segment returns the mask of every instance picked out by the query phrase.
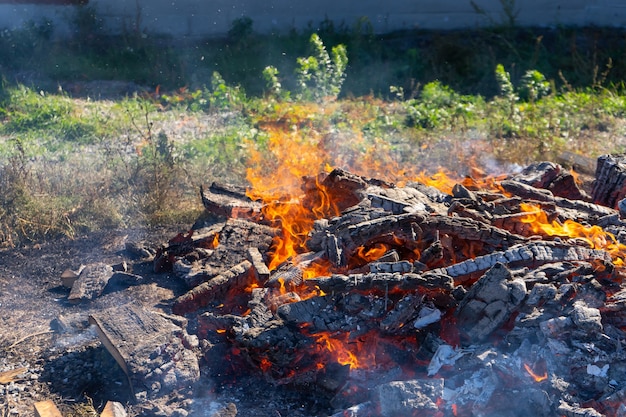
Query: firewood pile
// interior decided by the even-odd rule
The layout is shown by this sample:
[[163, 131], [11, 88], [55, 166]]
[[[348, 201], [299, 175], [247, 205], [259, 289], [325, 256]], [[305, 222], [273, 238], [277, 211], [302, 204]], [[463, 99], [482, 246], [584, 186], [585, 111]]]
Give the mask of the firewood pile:
[[[250, 200], [242, 188], [215, 184], [200, 191], [205, 209], [222, 220], [178, 235], [160, 249], [153, 260], [156, 270], [172, 270], [190, 289], [173, 303], [173, 312], [193, 323], [203, 351], [202, 362], [215, 374], [257, 373], [275, 384], [311, 387], [328, 393], [337, 416], [584, 416], [626, 416], [626, 291], [623, 259], [626, 254], [626, 224], [621, 202], [626, 195], [626, 156], [605, 156], [600, 158], [592, 190], [578, 186], [575, 175], [555, 163], [535, 163], [521, 172], [488, 181], [470, 177], [456, 183], [448, 194], [420, 181], [397, 185], [339, 170], [302, 180], [302, 194], [271, 203], [273, 208], [298, 205], [306, 215], [301, 221], [270, 213], [268, 202]], [[285, 251], [287, 242], [299, 239], [292, 254]]]

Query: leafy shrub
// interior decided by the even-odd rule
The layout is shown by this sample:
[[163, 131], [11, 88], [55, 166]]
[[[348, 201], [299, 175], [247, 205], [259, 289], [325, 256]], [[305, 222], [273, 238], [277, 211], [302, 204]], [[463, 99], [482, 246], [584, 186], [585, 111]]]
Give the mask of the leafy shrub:
[[341, 91], [341, 87], [345, 79], [345, 73], [348, 63], [347, 50], [345, 46], [341, 44], [333, 47], [329, 56], [320, 36], [313, 32], [310, 38], [310, 45], [313, 50], [313, 55], [306, 57], [301, 57], [297, 58], [297, 66], [296, 71], [298, 84], [300, 88], [300, 99], [319, 101], [326, 99], [336, 99]]

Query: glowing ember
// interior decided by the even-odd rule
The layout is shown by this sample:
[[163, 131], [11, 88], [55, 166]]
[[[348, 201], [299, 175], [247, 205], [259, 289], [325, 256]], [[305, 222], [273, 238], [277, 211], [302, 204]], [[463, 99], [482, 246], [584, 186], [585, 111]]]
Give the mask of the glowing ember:
[[330, 360], [343, 365], [349, 366], [351, 370], [358, 369], [369, 369], [377, 366], [375, 345], [377, 342], [377, 335], [363, 336], [363, 339], [357, 339], [348, 341], [348, 335], [344, 334], [338, 334], [327, 332], [322, 332], [314, 335], [319, 351], [325, 355], [330, 355]]
[[534, 380], [536, 382], [541, 382], [545, 380], [547, 380], [548, 376], [546, 371], [544, 373], [540, 375], [535, 373], [532, 369], [528, 364], [524, 364], [523, 366], [528, 373]]

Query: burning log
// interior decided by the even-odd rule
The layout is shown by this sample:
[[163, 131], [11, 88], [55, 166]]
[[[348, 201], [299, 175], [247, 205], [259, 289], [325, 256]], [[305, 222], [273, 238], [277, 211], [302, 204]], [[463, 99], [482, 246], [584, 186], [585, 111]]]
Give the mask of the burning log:
[[254, 277], [250, 272], [252, 265], [251, 261], [245, 260], [238, 264], [205, 282], [197, 286], [185, 294], [177, 298], [171, 310], [176, 314], [184, 315], [189, 312], [194, 311], [207, 306], [214, 300], [225, 296], [228, 291], [234, 288], [238, 288], [242, 289], [254, 282]]
[[258, 221], [262, 218], [261, 203], [250, 200], [245, 194], [245, 190], [237, 187], [213, 183], [206, 191], [201, 185], [200, 192], [202, 202], [206, 210], [210, 213], [229, 218], [239, 218], [254, 221]]
[[408, 273], [378, 273], [346, 275], [333, 274], [331, 277], [324, 277], [312, 278], [305, 281], [304, 284], [311, 289], [317, 288], [325, 293], [342, 293], [354, 291], [365, 291], [376, 290], [380, 292], [409, 291], [413, 291], [421, 289], [440, 289], [444, 291], [451, 291], [454, 285], [453, 279], [449, 275], [435, 271], [422, 274]]
[[[559, 395], [570, 403], [588, 404], [591, 399], [606, 398], [608, 379], [621, 380], [623, 371], [612, 365], [611, 351], [622, 351], [625, 300], [621, 286], [626, 227], [614, 209], [590, 202], [569, 173], [557, 165], [543, 162], [482, 191], [478, 182], [466, 179], [447, 196], [420, 183], [399, 187], [338, 170], [303, 180], [299, 202], [295, 196], [254, 206], [263, 216], [229, 220], [213, 230], [217, 246], [199, 248], [197, 243], [171, 247], [176, 273], [194, 288], [176, 300], [172, 310], [178, 314], [198, 313], [198, 335], [231, 347], [231, 353], [272, 382], [321, 387], [337, 396], [359, 384], [343, 384], [361, 372], [377, 380], [376, 384], [361, 383], [348, 403], [335, 400], [345, 412], [391, 416], [411, 414], [456, 415], [456, 406], [505, 413], [501, 400], [509, 398], [508, 386], [538, 384], [517, 390], [525, 404], [516, 415], [586, 415], [588, 409], [554, 403]], [[246, 198], [241, 194], [210, 190], [211, 209], [235, 217]], [[397, 372], [404, 378], [378, 379], [380, 370]], [[219, 350], [206, 351], [206, 362], [223, 360], [211, 357]], [[270, 207], [285, 210], [272, 218]], [[506, 333], [505, 342], [491, 342]], [[609, 226], [619, 234], [616, 238], [608, 232]], [[574, 377], [562, 384], [564, 374]], [[402, 373], [406, 364], [412, 373]]]
[[[188, 287], [192, 288], [214, 277], [250, 257], [249, 249], [254, 247], [260, 252], [266, 252], [269, 248], [276, 233], [276, 229], [241, 219], [229, 219], [219, 230], [214, 232], [211, 245], [215, 248], [201, 256], [197, 254], [197, 244], [188, 245], [186, 252], [182, 253], [181, 249], [177, 247], [177, 257], [173, 264], [173, 268], [177, 275], [183, 279]], [[170, 251], [167, 247], [161, 256], [169, 256]], [[266, 272], [262, 269], [261, 273]]]
[[586, 261], [599, 260], [607, 262], [611, 262], [611, 256], [605, 250], [592, 249], [583, 246], [567, 245], [556, 242], [541, 241], [517, 245], [511, 247], [505, 251], [494, 252], [458, 263], [445, 268], [433, 269], [432, 272], [439, 273], [458, 279], [489, 269], [499, 263], [514, 266], [536, 266], [546, 263], [551, 263], [557, 261]]

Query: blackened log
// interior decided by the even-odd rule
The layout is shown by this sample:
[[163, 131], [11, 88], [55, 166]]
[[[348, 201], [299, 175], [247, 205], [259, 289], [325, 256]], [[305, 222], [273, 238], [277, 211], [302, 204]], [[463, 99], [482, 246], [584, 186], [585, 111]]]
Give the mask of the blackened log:
[[369, 265], [369, 273], [406, 273], [413, 272], [413, 265], [410, 261], [387, 262], [380, 262], [371, 262]]
[[236, 288], [241, 288], [242, 291], [254, 281], [254, 275], [250, 272], [252, 265], [249, 260], [244, 261], [216, 276], [210, 280], [199, 285], [176, 299], [172, 309], [175, 314], [183, 315], [207, 306], [213, 301], [222, 297], [230, 290]]
[[72, 303], [78, 303], [82, 301], [89, 301], [101, 295], [113, 275], [113, 268], [110, 266], [100, 262], [96, 263], [90, 264], [83, 268], [77, 279], [74, 282], [70, 293], [67, 299]]
[[525, 200], [532, 200], [545, 202], [554, 200], [554, 195], [550, 191], [532, 186], [518, 181], [508, 180], [500, 181], [500, 186], [507, 192], [514, 196], [519, 197]]
[[204, 257], [197, 260], [184, 257], [174, 264], [174, 269], [178, 277], [185, 281], [188, 287], [192, 288], [214, 277], [223, 271], [249, 258], [248, 248], [255, 247], [262, 253], [268, 250], [278, 229], [241, 219], [229, 219], [220, 230], [218, 238], [219, 242], [218, 246], [210, 252], [206, 252]]
[[277, 310], [277, 315], [287, 323], [300, 326], [305, 325], [309, 332], [314, 333], [324, 331], [333, 331], [350, 332], [352, 338], [362, 334], [373, 328], [385, 312], [385, 300], [381, 297], [368, 297], [356, 294], [343, 294], [319, 296], [297, 302], [280, 305]]
[[621, 154], [617, 155], [603, 155], [598, 158], [596, 171], [592, 189], [592, 196], [593, 202], [613, 208], [617, 208], [617, 203], [626, 196], [626, 155]]
[[465, 241], [477, 241], [495, 248], [507, 247], [525, 240], [522, 236], [512, 234], [507, 231], [467, 218], [463, 218], [434, 215], [430, 216], [412, 213], [400, 215], [390, 215], [356, 224], [340, 225], [333, 224], [329, 226], [323, 247], [328, 252], [328, 258], [332, 261], [338, 247], [341, 254], [341, 266], [347, 265], [348, 261], [358, 248], [380, 242], [392, 243], [400, 239], [405, 247], [417, 246], [418, 242], [424, 238], [437, 235], [438, 233], [456, 236]]
[[526, 285], [522, 279], [514, 279], [505, 264], [497, 263], [473, 285], [460, 303], [456, 311], [459, 326], [465, 329], [468, 337], [471, 341], [478, 342], [483, 340], [507, 321], [526, 296]]
[[445, 209], [443, 205], [439, 204], [435, 204], [424, 194], [415, 188], [411, 187], [403, 187], [391, 188], [375, 187], [371, 186], [366, 189], [367, 198], [371, 201], [371, 207], [380, 208], [393, 214], [400, 214], [410, 212], [423, 212], [427, 211], [431, 212], [436, 211], [440, 212], [441, 214], [445, 213]]
[[252, 201], [243, 193], [241, 194], [234, 189], [223, 188], [215, 184], [207, 190], [200, 186], [200, 193], [202, 202], [206, 210], [211, 213], [230, 218], [243, 218], [258, 222], [262, 216], [261, 210], [262, 206], [261, 202]]
[[571, 174], [566, 172], [562, 172], [559, 176], [553, 180], [548, 189], [556, 196], [572, 200], [591, 201], [591, 197], [577, 185], [576, 178]]
[[275, 270], [271, 275], [266, 284], [266, 286], [274, 288], [284, 288], [290, 291], [294, 289], [302, 283], [303, 279], [303, 273], [300, 265], [295, 265], [290, 262], [286, 262]]
[[532, 164], [523, 169], [521, 172], [513, 176], [514, 180], [531, 186], [536, 188], [547, 189], [552, 183], [562, 172], [563, 168], [559, 165], [552, 162], [545, 161]]
[[468, 207], [458, 200], [454, 200], [448, 209], [447, 214], [450, 215], [454, 214], [460, 217], [466, 217], [484, 224], [491, 224], [492, 214], [488, 211], [480, 211], [472, 209]]
[[243, 317], [230, 314], [219, 314], [212, 312], [204, 312], [198, 316], [198, 336], [204, 339], [208, 338], [208, 332], [216, 332], [214, 331], [224, 332], [231, 331], [236, 328], [243, 328], [248, 321]]
[[381, 320], [380, 325], [381, 330], [389, 334], [397, 334], [400, 330], [405, 327], [411, 330], [412, 326], [405, 326], [417, 313], [417, 307], [422, 303], [422, 297], [415, 294], [408, 294], [398, 301], [394, 306], [392, 310], [387, 313], [385, 317]]
[[325, 293], [359, 291], [368, 291], [375, 290], [380, 292], [397, 291], [413, 291], [421, 289], [440, 289], [444, 291], [451, 291], [454, 286], [453, 279], [440, 270], [437, 274], [429, 272], [421, 275], [413, 273], [402, 274], [398, 273], [387, 273], [365, 274], [343, 275], [336, 274], [329, 277], [310, 278], [304, 281], [304, 285], [313, 289], [318, 288]]
[[611, 255], [604, 250], [592, 249], [584, 246], [566, 245], [556, 242], [548, 242], [542, 241], [512, 246], [504, 251], [494, 252], [445, 267], [432, 270], [430, 272], [446, 275], [455, 278], [471, 275], [488, 269], [499, 263], [516, 267], [523, 266], [536, 266], [547, 263], [562, 261], [588, 261], [597, 259], [602, 261], [611, 262]]
[[580, 200], [575, 200], [559, 197], [555, 197], [554, 201], [558, 208], [560, 217], [564, 219], [570, 219], [596, 225], [603, 217], [618, 214], [618, 211], [613, 208]]
[[260, 284], [264, 284], [270, 276], [270, 272], [267, 266], [264, 261], [261, 253], [257, 247], [250, 247], [247, 251], [248, 259], [252, 264], [256, 277]]
[[[194, 353], [184, 347], [181, 336], [184, 331], [163, 316], [136, 306], [124, 305], [92, 313], [89, 317], [89, 322], [95, 326], [100, 340], [127, 375], [130, 381], [135, 381], [133, 386], [137, 388], [155, 387], [154, 382], [165, 393], [170, 392], [176, 389], [193, 385], [199, 378], [199, 369], [197, 359]], [[160, 367], [167, 372], [153, 372]]]

